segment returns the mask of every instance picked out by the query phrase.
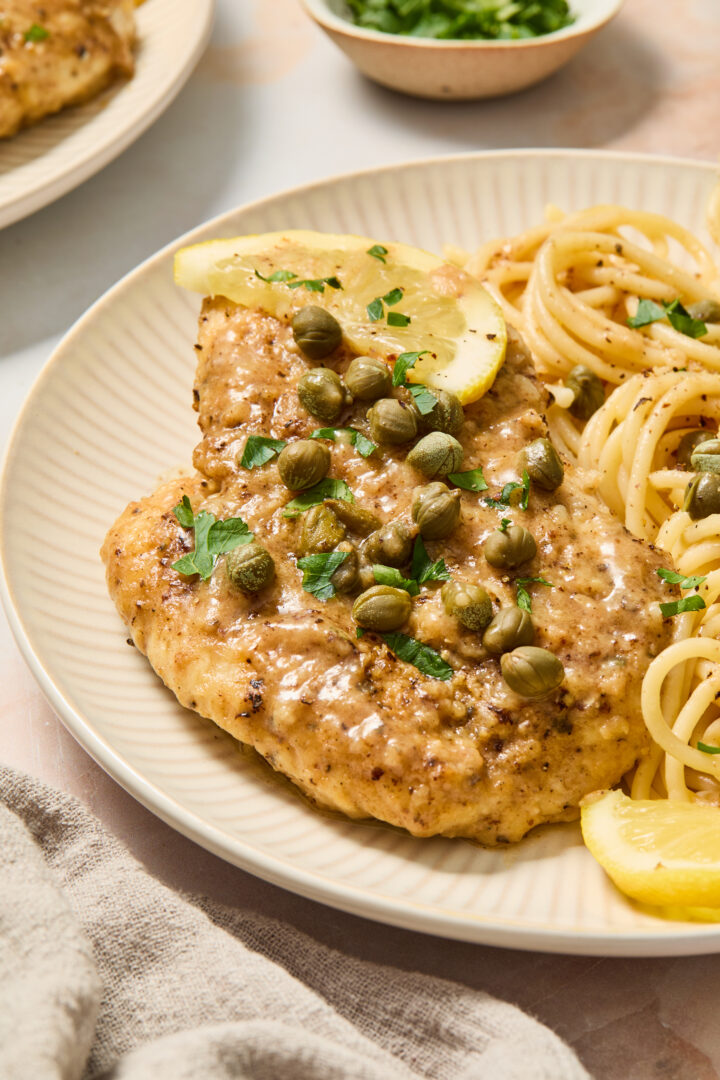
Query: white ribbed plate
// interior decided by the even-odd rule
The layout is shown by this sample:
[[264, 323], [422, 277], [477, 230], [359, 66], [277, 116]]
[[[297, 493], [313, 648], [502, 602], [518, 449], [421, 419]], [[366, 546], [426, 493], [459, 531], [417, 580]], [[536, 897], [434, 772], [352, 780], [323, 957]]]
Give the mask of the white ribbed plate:
[[409, 242], [438, 252], [444, 240], [467, 247], [539, 222], [548, 201], [570, 209], [610, 200], [667, 213], [707, 238], [703, 212], [717, 175], [711, 165], [590, 152], [522, 151], [490, 153], [417, 163], [343, 177], [261, 201], [205, 225], [143, 264], [98, 301], [68, 334], [40, 376], [19, 419], [7, 454], [0, 504], [4, 599], [17, 640], [48, 698], [73, 733], [102, 766], [151, 810], [208, 849], [272, 882], [349, 911], [399, 925], [473, 941], [545, 950], [620, 955], [658, 955], [720, 951], [720, 927], [661, 921], [638, 912], [615, 891], [584, 848], [576, 825], [548, 827], [508, 851], [485, 851], [463, 841], [415, 840], [395, 830], [341, 820], [315, 812], [283, 783], [240, 753], [231, 739], [175, 702], [138, 651], [126, 645], [127, 634], [107, 596], [98, 551], [105, 531], [128, 501], [153, 489], [161, 471], [188, 462], [198, 435], [191, 406], [197, 298], [173, 287], [171, 252], [183, 242], [290, 227], [356, 233]]
[[19, 220], [63, 195], [104, 167], [144, 132], [171, 102], [189, 77], [206, 44], [211, 29], [215, 0], [146, 0], [136, 11], [139, 43], [136, 54], [136, 69], [132, 80], [119, 82], [85, 105], [64, 110], [9, 139], [0, 141], [0, 228]]

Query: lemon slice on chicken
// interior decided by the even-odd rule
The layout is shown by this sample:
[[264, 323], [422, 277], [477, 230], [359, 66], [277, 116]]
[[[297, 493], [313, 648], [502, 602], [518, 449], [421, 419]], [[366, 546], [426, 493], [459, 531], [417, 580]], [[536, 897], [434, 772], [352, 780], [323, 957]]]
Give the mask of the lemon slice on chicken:
[[407, 351], [423, 353], [408, 374], [410, 381], [453, 391], [464, 405], [479, 398], [490, 388], [505, 356], [506, 326], [499, 306], [477, 281], [462, 270], [426, 252], [400, 243], [380, 244], [366, 237], [290, 230], [206, 242], [179, 250], [175, 258], [175, 280], [181, 286], [208, 296], [222, 295], [237, 303], [261, 309], [279, 318], [290, 318], [296, 310], [310, 303], [324, 307], [338, 319], [346, 341], [356, 353], [390, 358]]
[[720, 909], [720, 807], [668, 800], [631, 800], [620, 791], [611, 791], [587, 798], [580, 811], [584, 843], [618, 887], [634, 900], [661, 908], [690, 908]]

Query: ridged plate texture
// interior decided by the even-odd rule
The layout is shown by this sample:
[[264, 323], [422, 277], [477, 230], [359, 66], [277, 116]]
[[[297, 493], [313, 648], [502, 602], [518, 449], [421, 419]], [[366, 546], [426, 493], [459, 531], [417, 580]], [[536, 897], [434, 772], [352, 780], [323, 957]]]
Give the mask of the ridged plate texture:
[[477, 942], [556, 951], [618, 955], [657, 955], [720, 951], [720, 927], [658, 920], [635, 909], [616, 892], [583, 846], [577, 825], [547, 827], [510, 850], [486, 851], [463, 841], [415, 840], [391, 828], [355, 823], [317, 812], [209, 722], [180, 708], [137, 650], [126, 645], [127, 633], [107, 596], [98, 550], [106, 530], [128, 501], [152, 490], [160, 473], [188, 463], [198, 435], [191, 406], [196, 320], [200, 299], [173, 287], [172, 252], [180, 243], [288, 227], [359, 233], [385, 240], [402, 240], [439, 252], [444, 241], [472, 248], [487, 239], [540, 222], [547, 202], [569, 209], [610, 201], [667, 213], [708, 239], [703, 214], [717, 175], [711, 165], [589, 152], [516, 151], [434, 160], [343, 177], [263, 200], [207, 224], [139, 267], [102, 298], [67, 335], [39, 378], [18, 421], [7, 455], [0, 503], [5, 602], [18, 641], [51, 703], [77, 738], [104, 768], [149, 808], [202, 845], [251, 872], [307, 896], [381, 921]]
[[136, 53], [136, 70], [132, 79], [120, 81], [85, 105], [64, 110], [9, 139], [0, 141], [0, 228], [15, 222], [58, 198], [104, 167], [141, 134], [171, 102], [192, 72], [209, 36], [214, 9], [214, 0], [146, 0], [136, 11], [139, 42]]

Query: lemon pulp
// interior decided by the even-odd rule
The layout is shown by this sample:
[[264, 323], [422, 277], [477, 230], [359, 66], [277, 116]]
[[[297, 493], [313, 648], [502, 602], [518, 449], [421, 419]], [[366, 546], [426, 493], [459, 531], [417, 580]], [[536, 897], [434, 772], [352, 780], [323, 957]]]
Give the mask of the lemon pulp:
[[584, 841], [591, 852], [619, 888], [630, 897], [643, 903], [659, 907], [720, 908], [720, 807], [667, 800], [631, 800], [620, 791], [611, 791], [587, 798], [581, 808], [581, 822]]
[[[498, 305], [475, 278], [430, 253], [397, 242], [380, 245], [366, 237], [292, 230], [206, 242], [179, 250], [175, 258], [175, 280], [181, 286], [206, 295], [222, 295], [235, 302], [260, 309], [279, 318], [290, 318], [295, 310], [307, 304], [318, 304], [332, 313], [341, 324], [346, 342], [359, 354], [392, 358], [403, 352], [422, 352], [407, 379], [456, 393], [464, 405], [479, 398], [489, 389], [505, 357], [506, 327]], [[380, 301], [381, 317], [373, 320], [367, 309], [375, 301]], [[407, 325], [394, 325], [388, 315], [406, 317]]]

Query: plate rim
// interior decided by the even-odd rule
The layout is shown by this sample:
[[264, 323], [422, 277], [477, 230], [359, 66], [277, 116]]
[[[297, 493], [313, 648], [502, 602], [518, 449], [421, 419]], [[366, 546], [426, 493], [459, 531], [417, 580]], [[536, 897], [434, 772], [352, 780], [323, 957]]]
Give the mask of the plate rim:
[[[118, 157], [147, 130], [171, 104], [190, 77], [209, 42], [216, 14], [216, 0], [195, 0], [201, 20], [199, 31], [184, 61], [174, 72], [163, 93], [154, 98], [150, 107], [126, 121], [119, 131], [109, 132], [98, 151], [93, 151], [68, 162], [58, 173], [3, 201], [0, 185], [0, 229], [13, 225], [56, 201], [89, 179]], [[119, 89], [119, 94], [133, 80], [127, 80]], [[21, 130], [13, 139], [22, 137], [29, 128]]]
[[695, 955], [720, 952], [720, 925], [697, 923], [674, 923], [658, 918], [658, 927], [594, 931], [557, 929], [522, 918], [474, 915], [369, 892], [365, 887], [338, 882], [317, 871], [302, 870], [285, 858], [270, 854], [212, 824], [187, 809], [147, 779], [101, 736], [70, 702], [45, 669], [32, 644], [10, 584], [6, 559], [5, 507], [9, 497], [9, 471], [16, 442], [38, 391], [63, 359], [63, 353], [88, 322], [126, 286], [205, 230], [218, 228], [241, 211], [250, 211], [268, 206], [271, 202], [345, 181], [458, 161], [470, 162], [506, 158], [586, 158], [638, 164], [690, 167], [709, 174], [718, 174], [718, 165], [711, 161], [619, 151], [548, 148], [517, 148], [432, 156], [342, 173], [258, 198], [217, 215], [171, 241], [120, 278], [73, 323], [47, 359], [32, 384], [9, 433], [0, 468], [0, 596], [14, 639], [41, 691], [65, 727], [105, 772], [145, 807], [171, 827], [213, 854], [264, 880], [305, 897], [358, 916], [409, 930], [479, 944], [561, 954], [635, 957]]

